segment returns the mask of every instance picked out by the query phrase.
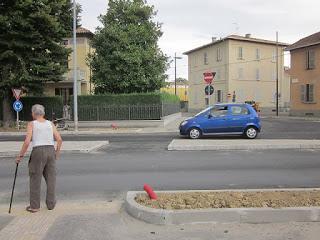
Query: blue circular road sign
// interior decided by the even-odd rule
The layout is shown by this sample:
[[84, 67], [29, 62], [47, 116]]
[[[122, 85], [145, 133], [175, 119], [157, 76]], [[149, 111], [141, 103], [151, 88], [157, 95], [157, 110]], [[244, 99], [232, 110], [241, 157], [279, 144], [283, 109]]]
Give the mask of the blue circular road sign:
[[17, 100], [13, 103], [13, 107], [16, 112], [20, 112], [23, 108], [23, 105], [21, 101]]

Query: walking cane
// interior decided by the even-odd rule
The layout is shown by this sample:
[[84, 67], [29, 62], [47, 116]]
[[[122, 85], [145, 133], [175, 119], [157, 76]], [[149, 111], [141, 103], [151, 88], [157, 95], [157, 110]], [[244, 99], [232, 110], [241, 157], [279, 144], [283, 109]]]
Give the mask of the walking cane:
[[10, 214], [11, 212], [11, 210], [13, 198], [14, 191], [16, 180], [18, 168], [19, 163], [16, 163], [16, 166], [14, 180], [12, 190], [10, 202], [10, 205], [8, 213]]

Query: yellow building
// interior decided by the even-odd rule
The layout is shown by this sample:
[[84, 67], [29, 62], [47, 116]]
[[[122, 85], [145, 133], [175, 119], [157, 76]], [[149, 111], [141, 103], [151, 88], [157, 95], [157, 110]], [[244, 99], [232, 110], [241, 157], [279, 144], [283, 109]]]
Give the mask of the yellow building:
[[[93, 92], [93, 85], [91, 82], [91, 75], [92, 77], [91, 68], [87, 65], [87, 60], [88, 54], [92, 52], [92, 49], [90, 45], [90, 42], [94, 34], [87, 29], [81, 27], [77, 29], [77, 65], [78, 95], [85, 95], [89, 94]], [[44, 88], [44, 94], [48, 96], [62, 96], [64, 104], [67, 104], [71, 102], [70, 96], [73, 95], [73, 64], [72, 53], [68, 58], [68, 67], [69, 71], [64, 75], [64, 80], [60, 82], [54, 83], [47, 83]], [[72, 48], [73, 38], [65, 38], [63, 44], [68, 48]]]
[[[208, 103], [212, 104], [220, 102], [243, 102], [251, 100], [258, 102], [263, 111], [270, 111], [275, 109], [276, 95], [276, 81], [277, 75], [276, 71], [277, 47], [276, 42], [262, 39], [252, 38], [250, 34], [246, 34], [246, 36], [231, 35], [227, 37], [217, 40], [213, 38], [211, 43], [186, 52], [188, 56], [189, 94], [189, 107], [190, 111], [196, 111], [205, 107]], [[284, 43], [278, 43], [279, 68], [279, 103], [282, 109], [289, 107], [290, 95], [290, 79], [284, 70], [284, 47], [289, 46]], [[214, 93], [209, 99], [205, 94], [204, 89], [206, 85], [203, 79], [203, 73], [207, 71], [216, 73], [213, 84], [214, 88]]]
[[[176, 92], [178, 97], [179, 97], [181, 101], [188, 101], [188, 83], [187, 81], [185, 82], [177, 82]], [[161, 88], [160, 92], [166, 92], [171, 94], [175, 94], [175, 86], [174, 82], [169, 82], [166, 87]]]

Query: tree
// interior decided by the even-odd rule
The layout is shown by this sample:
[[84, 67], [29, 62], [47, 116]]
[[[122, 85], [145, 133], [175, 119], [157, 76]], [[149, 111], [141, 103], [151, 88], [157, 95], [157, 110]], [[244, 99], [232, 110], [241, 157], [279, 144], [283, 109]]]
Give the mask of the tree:
[[89, 60], [93, 73], [92, 79], [95, 86], [95, 93], [121, 93], [144, 92], [150, 92], [160, 89], [163, 85], [166, 78], [165, 72], [168, 66], [167, 62], [167, 58], [158, 47], [158, 40], [162, 35], [161, 28], [161, 24], [153, 21], [153, 19], [156, 14], [153, 6], [149, 6], [142, 0], [110, 0], [107, 14], [99, 17], [103, 27], [97, 29], [96, 33], [92, 41], [92, 45], [95, 50], [94, 54], [90, 56]]
[[30, 93], [41, 93], [44, 83], [48, 81], [58, 81], [62, 80], [62, 76], [67, 70], [67, 57], [70, 51], [60, 44], [65, 36], [70, 35], [72, 27], [72, 11], [69, 0], [2, 0], [0, 4], [0, 94], [3, 99], [3, 119], [7, 126], [12, 119], [11, 106], [11, 88], [21, 88]]
[[82, 7], [80, 3], [76, 3], [76, 24], [77, 28], [81, 27], [82, 25], [81, 20], [82, 22], [82, 17], [81, 15], [82, 11]]

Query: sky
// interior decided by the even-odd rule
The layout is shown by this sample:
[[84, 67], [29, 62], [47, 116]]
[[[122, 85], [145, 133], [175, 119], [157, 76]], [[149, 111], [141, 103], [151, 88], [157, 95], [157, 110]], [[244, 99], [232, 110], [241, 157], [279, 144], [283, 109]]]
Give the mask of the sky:
[[[166, 55], [172, 58], [176, 52], [183, 59], [177, 61], [177, 77], [187, 78], [188, 73], [187, 64], [187, 56], [183, 55], [183, 52], [211, 42], [212, 37], [220, 38], [232, 34], [244, 35], [247, 33], [251, 33], [253, 37], [275, 40], [277, 30], [279, 33], [279, 41], [289, 43], [293, 43], [306, 36], [320, 31], [320, 13], [319, 15], [320, 4], [320, 0], [148, 0], [147, 3], [154, 6], [158, 13], [154, 20], [163, 24], [162, 27], [163, 35], [159, 42], [159, 46]], [[101, 25], [97, 17], [101, 14], [105, 14], [107, 11], [108, 0], [77, 0], [82, 6], [82, 26], [87, 28], [94, 32], [96, 27]], [[174, 63], [173, 62], [167, 72], [169, 81], [174, 81]], [[286, 64], [289, 65], [289, 58], [286, 58]]]

